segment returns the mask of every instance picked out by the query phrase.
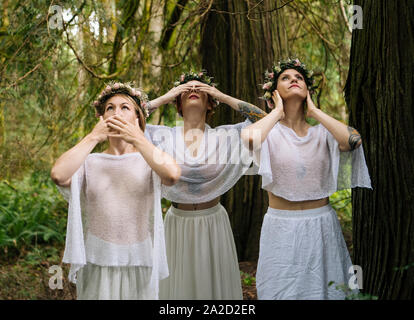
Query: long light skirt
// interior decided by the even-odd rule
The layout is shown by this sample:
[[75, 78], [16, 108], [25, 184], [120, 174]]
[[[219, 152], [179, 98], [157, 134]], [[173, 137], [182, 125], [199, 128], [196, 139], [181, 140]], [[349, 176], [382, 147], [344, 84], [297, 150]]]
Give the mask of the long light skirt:
[[138, 300], [155, 299], [154, 289], [148, 289], [148, 285], [152, 269], [151, 267], [129, 266], [124, 267], [104, 266], [100, 266], [89, 263], [77, 272], [77, 300]]
[[[344, 290], [337, 289], [337, 285], [348, 285], [348, 280], [352, 275], [348, 272], [352, 264], [342, 233], [341, 227], [335, 211], [329, 205], [320, 208], [305, 210], [278, 210], [269, 208], [264, 218], [261, 232], [259, 258], [256, 279], [258, 299], [275, 300], [285, 299], [290, 300], [296, 300], [345, 299]], [[333, 285], [327, 286], [333, 280]]]
[[166, 214], [165, 223], [167, 257], [170, 274], [168, 278], [160, 281], [160, 299], [180, 299], [184, 300], [191, 299], [242, 299], [241, 282], [236, 250], [232, 231], [226, 210], [219, 204], [211, 208], [203, 210], [187, 211], [171, 207]]

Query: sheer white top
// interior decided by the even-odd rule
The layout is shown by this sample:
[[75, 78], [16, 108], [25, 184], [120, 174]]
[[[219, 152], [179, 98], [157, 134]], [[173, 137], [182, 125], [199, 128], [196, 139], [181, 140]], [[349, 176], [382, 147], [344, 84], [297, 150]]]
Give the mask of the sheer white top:
[[89, 154], [84, 163], [72, 177], [71, 187], [58, 187], [69, 204], [66, 240], [63, 262], [71, 264], [69, 276], [70, 281], [76, 283], [76, 272], [88, 262], [102, 266], [143, 266], [152, 268], [151, 282], [158, 297], [158, 281], [168, 276], [168, 268], [166, 258], [164, 232], [160, 200], [160, 191], [161, 185], [160, 178], [149, 166], [140, 153], [131, 153], [118, 156], [100, 153]]
[[147, 130], [151, 136], [153, 143], [173, 157], [182, 170], [181, 176], [178, 183], [172, 186], [162, 186], [162, 196], [169, 200], [180, 203], [200, 203], [209, 201], [218, 197], [228, 191], [240, 178], [249, 168], [253, 160], [253, 154], [242, 142], [240, 134], [242, 129], [252, 123], [248, 119], [244, 122], [232, 125], [224, 125], [213, 128], [206, 124], [202, 141], [198, 147], [196, 156], [193, 156], [191, 145], [187, 147], [184, 140], [183, 127], [172, 127], [152, 125], [147, 125]]
[[302, 137], [298, 136], [293, 129], [283, 125], [278, 122], [270, 131], [260, 150], [259, 170], [258, 174], [262, 176], [262, 188], [276, 195], [291, 201], [315, 200], [327, 197], [338, 190], [347, 188], [360, 187], [372, 188], [369, 174], [366, 164], [362, 145], [353, 151], [345, 152], [340, 152], [338, 143], [330, 132], [321, 124], [309, 128], [306, 136]]

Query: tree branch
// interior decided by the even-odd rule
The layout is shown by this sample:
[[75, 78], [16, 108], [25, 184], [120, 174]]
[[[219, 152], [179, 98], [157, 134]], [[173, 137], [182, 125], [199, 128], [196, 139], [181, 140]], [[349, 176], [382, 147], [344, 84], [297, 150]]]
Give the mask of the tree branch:
[[47, 54], [49, 55], [43, 57], [39, 63], [32, 69], [26, 73], [22, 76], [18, 78], [15, 82], [6, 87], [7, 89], [11, 89], [10, 88], [17, 85], [17, 83], [24, 79], [39, 68], [44, 60], [50, 57], [51, 53]]
[[347, 26], [347, 30], [351, 33], [352, 33], [352, 29], [349, 23], [345, 10], [343, 3], [343, 0], [340, 0], [339, 3], [341, 9], [342, 15], [344, 19], [345, 25]]
[[323, 41], [330, 46], [334, 47], [335, 49], [336, 45], [335, 44], [331, 42], [323, 36], [321, 32], [315, 27], [313, 23], [303, 10], [302, 10], [297, 6], [290, 6], [294, 9], [298, 11], [302, 14], [302, 15], [309, 23], [311, 27], [316, 33], [322, 41]]
[[112, 79], [118, 76], [121, 72], [121, 69], [116, 72], [108, 75], [99, 75], [94, 72], [82, 59], [77, 52], [71, 43], [69, 37], [68, 33], [66, 29], [66, 25], [63, 21], [63, 25], [67, 40], [65, 41], [71, 49], [73, 52], [75, 56], [78, 61], [87, 72], [92, 76], [96, 78], [104, 80], [111, 79]]

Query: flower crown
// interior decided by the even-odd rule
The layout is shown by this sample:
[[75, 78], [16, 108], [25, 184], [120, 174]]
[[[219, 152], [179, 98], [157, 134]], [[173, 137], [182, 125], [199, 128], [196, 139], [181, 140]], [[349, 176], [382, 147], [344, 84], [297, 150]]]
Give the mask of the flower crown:
[[202, 70], [199, 72], [195, 72], [191, 71], [181, 74], [180, 78], [176, 81], [174, 83], [175, 88], [177, 86], [193, 80], [199, 81], [214, 87], [216, 86], [216, 84], [212, 82], [213, 78], [213, 77], [208, 76], [206, 70]]
[[264, 74], [265, 78], [265, 82], [262, 87], [265, 92], [262, 98], [266, 100], [270, 100], [272, 96], [272, 93], [276, 90], [278, 77], [283, 72], [287, 69], [294, 69], [300, 72], [304, 77], [305, 82], [310, 93], [313, 93], [317, 86], [314, 85], [313, 70], [306, 70], [306, 65], [297, 58], [293, 59], [289, 58], [286, 60], [279, 61], [277, 65], [273, 65], [271, 71], [266, 70]]
[[132, 82], [123, 83], [117, 82], [112, 81], [106, 85], [105, 89], [101, 92], [97, 99], [93, 102], [93, 106], [98, 110], [99, 108], [104, 106], [105, 102], [113, 96], [117, 94], [125, 94], [131, 97], [137, 104], [142, 111], [146, 119], [149, 115], [148, 104], [148, 97], [146, 93], [142, 89], [134, 88]]
[[[180, 78], [176, 81], [174, 83], [174, 87], [178, 86], [187, 82], [195, 80], [209, 85], [216, 88], [217, 84], [212, 82], [213, 78], [213, 77], [208, 76], [206, 70], [202, 70], [199, 72], [195, 72], [191, 71], [181, 74]], [[213, 98], [212, 99], [216, 105], [216, 106], [219, 105], [219, 101]]]

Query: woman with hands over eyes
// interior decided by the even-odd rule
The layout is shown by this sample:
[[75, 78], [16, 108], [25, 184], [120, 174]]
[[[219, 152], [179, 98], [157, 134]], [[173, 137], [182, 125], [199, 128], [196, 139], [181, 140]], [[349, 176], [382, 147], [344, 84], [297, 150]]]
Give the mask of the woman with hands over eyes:
[[[225, 94], [218, 90], [212, 80], [205, 72], [186, 72], [174, 83], [174, 87], [164, 95], [155, 99], [150, 102], [150, 110], [154, 110], [164, 104], [175, 102], [178, 114], [183, 117], [183, 126], [173, 127], [150, 125], [147, 128], [155, 144], [173, 156], [182, 169], [182, 174], [178, 183], [170, 187], [166, 186], [162, 188], [163, 197], [170, 200], [172, 204], [165, 217], [167, 256], [171, 276], [161, 282], [160, 298], [168, 299], [243, 299], [237, 253], [227, 211], [220, 203], [220, 196], [229, 190], [249, 168], [252, 162], [248, 155], [248, 148], [241, 151], [243, 146], [240, 136], [241, 129], [264, 116], [265, 112], [255, 106]], [[205, 122], [220, 102], [245, 115], [249, 119], [241, 123], [222, 125], [212, 128]]]

